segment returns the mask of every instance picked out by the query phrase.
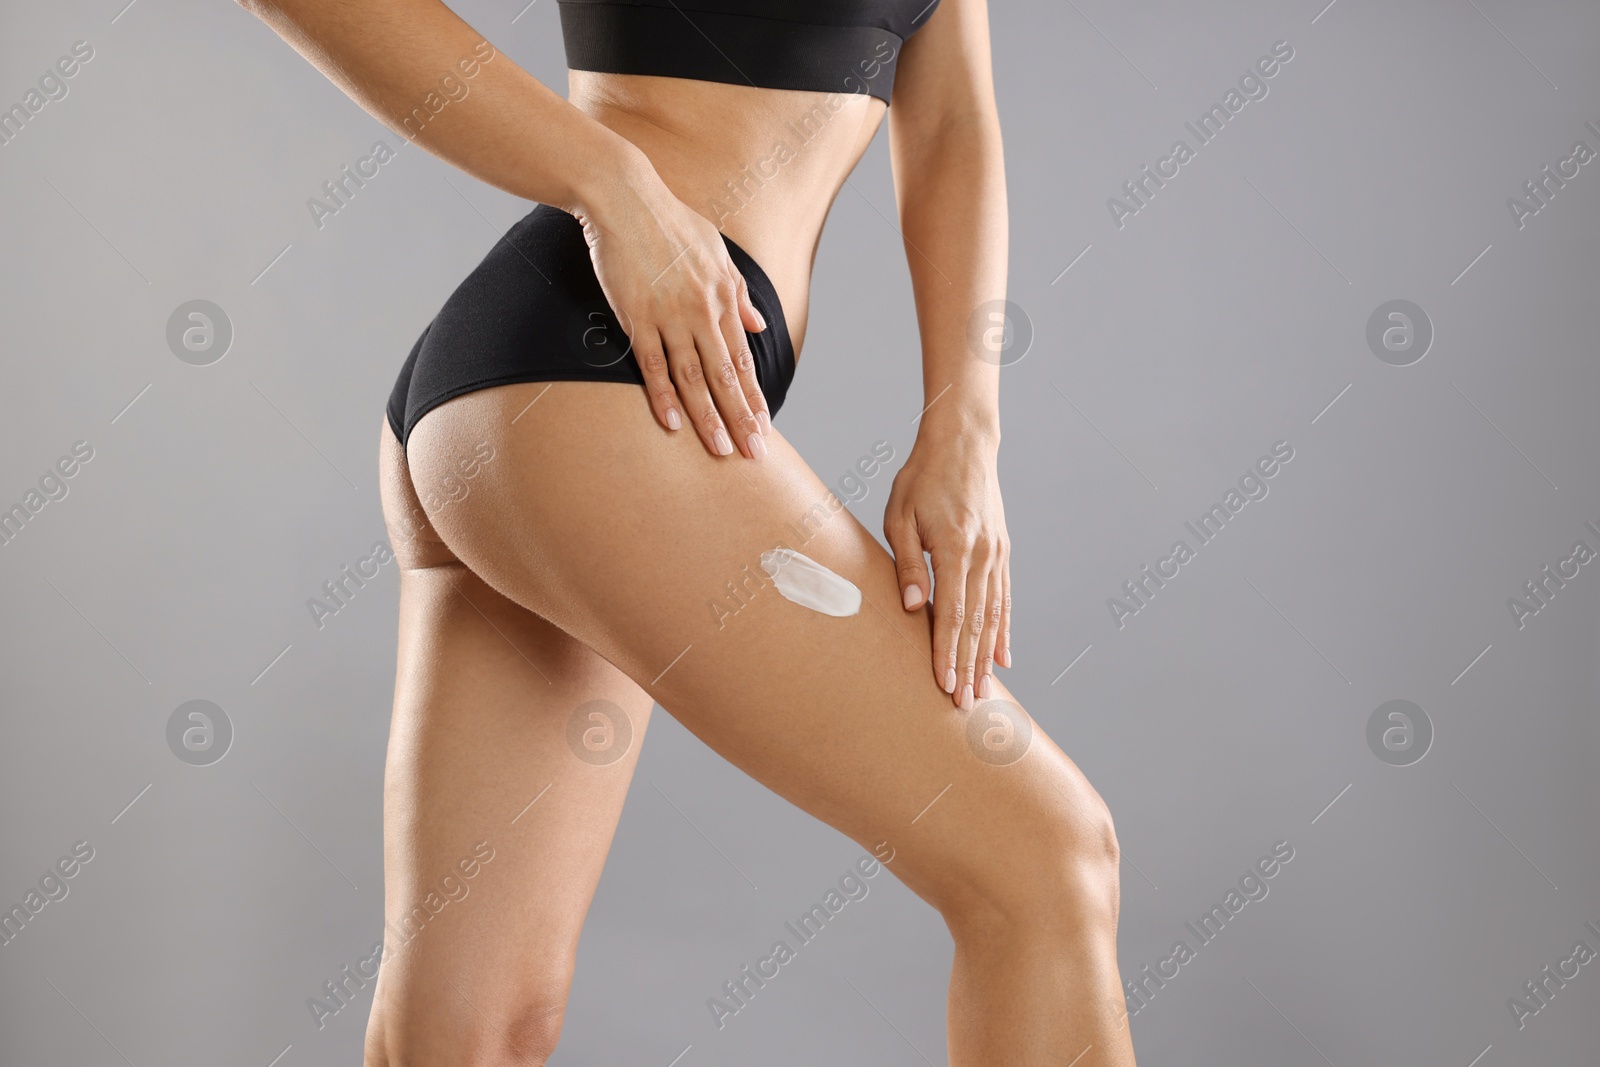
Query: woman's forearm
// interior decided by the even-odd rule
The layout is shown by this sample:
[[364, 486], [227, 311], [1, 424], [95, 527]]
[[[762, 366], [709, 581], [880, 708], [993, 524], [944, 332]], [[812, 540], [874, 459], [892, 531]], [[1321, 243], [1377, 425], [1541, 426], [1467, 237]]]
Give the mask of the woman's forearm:
[[480, 180], [528, 200], [553, 205], [578, 215], [650, 167], [642, 152], [514, 64], [439, 0], [239, 0], [367, 111], [401, 135]]
[[990, 115], [974, 114], [949, 121], [935, 134], [913, 143], [893, 145], [898, 202], [915, 297], [922, 346], [925, 413], [918, 431], [981, 437], [999, 443], [999, 351], [992, 343], [1006, 326], [1003, 316], [1008, 251], [1006, 191], [998, 124]]

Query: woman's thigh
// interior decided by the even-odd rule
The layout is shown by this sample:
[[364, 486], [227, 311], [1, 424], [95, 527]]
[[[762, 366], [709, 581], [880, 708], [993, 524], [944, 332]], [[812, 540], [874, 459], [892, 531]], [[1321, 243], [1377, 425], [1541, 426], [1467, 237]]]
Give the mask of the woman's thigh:
[[[431, 515], [439, 535], [467, 566], [509, 599], [553, 622], [614, 664], [707, 744], [768, 787], [871, 849], [893, 849], [895, 873], [941, 909], [1007, 908], [1042, 898], [1060, 884], [1046, 869], [1056, 857], [1069, 866], [1088, 849], [1114, 856], [1115, 842], [1101, 800], [1066, 756], [1020, 709], [1002, 684], [968, 718], [933, 681], [929, 612], [904, 612], [892, 559], [776, 431], [764, 460], [710, 456], [691, 433], [660, 429], [638, 387], [593, 381], [500, 386], [458, 397], [426, 415], [409, 438], [410, 467], [423, 478], [446, 477], [457, 457], [486, 441], [497, 458], [478, 469], [468, 495]], [[804, 607], [782, 595], [760, 567], [761, 553], [782, 546], [797, 549], [860, 588], [860, 612], [839, 618]]]
[[548, 1053], [557, 1036], [580, 928], [597, 884], [634, 768], [651, 708], [650, 698], [616, 668], [550, 623], [492, 590], [438, 541], [421, 502], [446, 515], [478, 486], [458, 468], [449, 480], [411, 479], [399, 444], [385, 425], [381, 458], [385, 514], [401, 575], [396, 693], [386, 769], [384, 808], [385, 915], [384, 958], [369, 1034], [369, 1062], [451, 1063], [514, 1052], [528, 1058]]

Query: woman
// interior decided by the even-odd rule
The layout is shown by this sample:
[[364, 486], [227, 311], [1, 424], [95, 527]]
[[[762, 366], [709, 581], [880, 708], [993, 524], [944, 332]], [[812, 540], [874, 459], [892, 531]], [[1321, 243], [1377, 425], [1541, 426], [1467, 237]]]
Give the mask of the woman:
[[[544, 1064], [557, 1041], [577, 944], [655, 701], [737, 767], [868, 848], [944, 917], [956, 944], [947, 1023], [952, 1065], [1133, 1065], [1115, 956], [1119, 856], [1108, 810], [1077, 768], [1021, 714], [992, 668], [1010, 665], [1008, 542], [997, 485], [998, 359], [969, 344], [969, 325], [1004, 298], [1007, 213], [984, 0], [560, 0], [570, 93], [564, 100], [502, 56], [438, 0], [254, 0], [246, 5], [371, 113], [472, 176], [540, 204], [495, 246], [419, 337], [392, 395], [380, 445], [384, 512], [402, 569], [398, 674], [384, 797], [387, 943], [366, 1040], [369, 1066]], [[922, 341], [926, 411], [886, 507], [887, 554], [772, 426], [804, 339], [809, 275], [827, 210], [885, 116]], [[471, 906], [439, 907], [436, 885], [459, 867], [476, 875]], [[1025, 750], [994, 759], [987, 738], [1021, 727]]]

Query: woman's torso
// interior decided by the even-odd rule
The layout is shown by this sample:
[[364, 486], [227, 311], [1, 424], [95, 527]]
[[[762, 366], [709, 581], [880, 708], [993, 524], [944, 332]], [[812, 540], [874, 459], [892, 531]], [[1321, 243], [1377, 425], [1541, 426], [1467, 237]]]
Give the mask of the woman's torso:
[[797, 356], [804, 338], [811, 271], [823, 225], [831, 204], [871, 140], [888, 108], [882, 100], [863, 93], [795, 91], [665, 77], [569, 70], [569, 102], [641, 149], [674, 195], [713, 222], [762, 266], [777, 289]]

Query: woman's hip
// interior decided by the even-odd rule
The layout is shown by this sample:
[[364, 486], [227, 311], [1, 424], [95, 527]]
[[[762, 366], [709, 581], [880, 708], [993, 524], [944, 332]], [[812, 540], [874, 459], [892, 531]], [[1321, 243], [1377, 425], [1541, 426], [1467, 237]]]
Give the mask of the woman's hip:
[[[645, 385], [629, 336], [606, 299], [595, 273], [580, 222], [560, 209], [540, 204], [511, 228], [455, 290], [417, 338], [392, 389], [388, 405], [389, 423], [404, 447], [421, 416], [454, 397], [493, 386], [536, 381], [595, 381]], [[795, 359], [780, 299], [764, 269], [736, 243], [724, 236], [729, 256], [746, 281], [753, 302], [769, 325], [765, 331], [747, 334], [757, 379], [773, 415], [779, 410], [794, 374]]]

